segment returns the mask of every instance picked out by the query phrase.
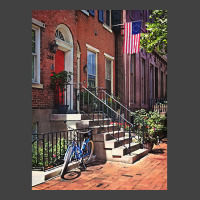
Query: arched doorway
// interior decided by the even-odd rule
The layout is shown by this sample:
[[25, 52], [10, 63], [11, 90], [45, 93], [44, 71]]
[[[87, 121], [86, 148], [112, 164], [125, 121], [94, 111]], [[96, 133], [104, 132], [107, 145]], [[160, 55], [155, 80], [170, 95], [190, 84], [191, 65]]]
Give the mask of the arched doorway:
[[[55, 35], [56, 44], [58, 45], [58, 49], [55, 55], [55, 72], [57, 73], [64, 70], [67, 71], [69, 71], [73, 73], [73, 38], [71, 33], [69, 29], [66, 25], [62, 24], [61, 24], [57, 26], [57, 27]], [[69, 105], [69, 109], [72, 110], [73, 110], [73, 90], [66, 90], [64, 96], [64, 102], [67, 102], [67, 105]], [[73, 83], [73, 77], [71, 81], [70, 83]]]

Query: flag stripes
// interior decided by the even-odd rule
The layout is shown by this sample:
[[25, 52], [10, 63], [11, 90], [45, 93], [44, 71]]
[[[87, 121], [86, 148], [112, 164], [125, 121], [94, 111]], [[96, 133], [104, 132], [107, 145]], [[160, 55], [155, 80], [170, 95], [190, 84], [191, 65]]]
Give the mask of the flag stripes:
[[140, 33], [136, 34], [132, 34], [132, 26], [133, 22], [129, 22], [131, 23], [125, 23], [124, 26], [124, 54], [128, 54], [139, 53], [140, 36]]

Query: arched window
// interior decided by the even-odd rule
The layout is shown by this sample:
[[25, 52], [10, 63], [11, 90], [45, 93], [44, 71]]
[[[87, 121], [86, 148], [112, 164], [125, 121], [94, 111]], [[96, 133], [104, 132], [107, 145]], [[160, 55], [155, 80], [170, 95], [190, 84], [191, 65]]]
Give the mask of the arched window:
[[56, 30], [55, 36], [57, 39], [61, 39], [59, 40], [65, 41], [63, 34], [60, 32], [62, 31]]

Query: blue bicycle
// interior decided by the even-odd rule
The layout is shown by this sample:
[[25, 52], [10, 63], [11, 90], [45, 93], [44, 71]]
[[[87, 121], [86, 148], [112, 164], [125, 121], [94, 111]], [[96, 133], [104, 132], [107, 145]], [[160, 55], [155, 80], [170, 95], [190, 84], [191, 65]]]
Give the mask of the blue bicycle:
[[[60, 175], [61, 175], [61, 178], [64, 179], [65, 172], [67, 171], [68, 166], [71, 161], [72, 157], [74, 157], [79, 160], [81, 165], [82, 165], [85, 170], [86, 168], [86, 163], [87, 165], [90, 161], [93, 153], [94, 148], [94, 144], [92, 140], [89, 139], [89, 135], [90, 137], [92, 133], [92, 130], [88, 130], [90, 131], [82, 132], [75, 132], [74, 130], [74, 135], [72, 143], [68, 148], [65, 155], [64, 160], [63, 168]], [[79, 146], [75, 139], [76, 138], [76, 134], [83, 134], [84, 139], [82, 143], [81, 148]]]

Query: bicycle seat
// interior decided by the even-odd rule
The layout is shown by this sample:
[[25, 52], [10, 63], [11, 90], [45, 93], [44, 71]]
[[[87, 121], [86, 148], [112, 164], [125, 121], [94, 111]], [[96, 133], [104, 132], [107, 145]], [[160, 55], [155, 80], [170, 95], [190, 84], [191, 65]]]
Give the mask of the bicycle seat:
[[85, 132], [80, 132], [78, 133], [83, 134], [84, 137], [87, 137], [92, 135], [92, 131], [90, 130]]

